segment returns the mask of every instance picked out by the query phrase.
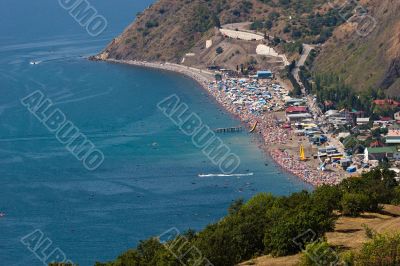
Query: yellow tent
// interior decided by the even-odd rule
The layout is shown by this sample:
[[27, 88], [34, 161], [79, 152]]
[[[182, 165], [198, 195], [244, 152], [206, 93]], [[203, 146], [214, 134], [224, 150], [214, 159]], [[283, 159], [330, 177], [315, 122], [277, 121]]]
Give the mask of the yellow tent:
[[300, 148], [300, 159], [301, 161], [305, 161], [306, 160], [305, 153], [303, 145], [301, 145]]

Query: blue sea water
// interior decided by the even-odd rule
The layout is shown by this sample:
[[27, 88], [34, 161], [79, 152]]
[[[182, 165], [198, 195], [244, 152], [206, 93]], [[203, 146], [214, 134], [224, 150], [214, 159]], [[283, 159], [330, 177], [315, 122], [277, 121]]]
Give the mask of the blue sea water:
[[[153, 1], [114, 1], [98, 0], [91, 3], [108, 21], [108, 29], [98, 37], [92, 37], [54, 0], [31, 1], [27, 0], [1, 0], [0, 6], [0, 211], [6, 214], [0, 218], [0, 265], [43, 265], [40, 259], [20, 242], [21, 237], [39, 229], [53, 244], [43, 253], [47, 254], [57, 248], [63, 251], [69, 259], [80, 265], [93, 265], [95, 261], [108, 261], [137, 244], [139, 240], [160, 234], [173, 227], [183, 231], [189, 228], [198, 230], [222, 217], [230, 203], [239, 197], [248, 198], [259, 192], [270, 192], [281, 196], [310, 187], [294, 177], [280, 171], [269, 158], [265, 157], [252, 137], [246, 133], [220, 135], [221, 139], [241, 158], [241, 164], [236, 173], [255, 173], [251, 176], [229, 177], [214, 176], [199, 178], [199, 174], [221, 173], [219, 169], [167, 118], [156, 108], [157, 102], [175, 93], [211, 128], [235, 126], [241, 123], [218, 107], [195, 82], [186, 77], [171, 73], [122, 65], [87, 61], [84, 57], [98, 52], [133, 20], [136, 13], [142, 10]], [[21, 103], [21, 99], [36, 90], [41, 90], [105, 155], [104, 163], [95, 171], [88, 171]], [[37, 65], [29, 65], [31, 60], [43, 62]]]

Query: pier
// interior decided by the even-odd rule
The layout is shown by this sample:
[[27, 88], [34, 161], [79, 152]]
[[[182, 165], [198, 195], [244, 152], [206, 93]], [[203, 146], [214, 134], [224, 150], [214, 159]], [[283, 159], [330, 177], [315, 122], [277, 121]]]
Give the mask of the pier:
[[218, 128], [213, 131], [216, 133], [232, 133], [239, 132], [243, 131], [243, 128], [241, 127], [229, 127], [227, 128]]

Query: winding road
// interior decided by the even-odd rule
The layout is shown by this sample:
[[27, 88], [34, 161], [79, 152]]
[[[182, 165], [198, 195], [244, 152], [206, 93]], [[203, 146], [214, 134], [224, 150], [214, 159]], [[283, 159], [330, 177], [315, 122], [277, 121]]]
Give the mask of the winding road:
[[300, 58], [296, 64], [296, 66], [293, 70], [292, 73], [296, 80], [300, 85], [302, 89], [303, 94], [306, 95], [305, 87], [304, 86], [300, 79], [299, 73], [300, 71], [300, 67], [304, 66], [305, 63], [312, 49], [314, 49], [314, 46], [307, 44], [303, 44], [303, 51]]

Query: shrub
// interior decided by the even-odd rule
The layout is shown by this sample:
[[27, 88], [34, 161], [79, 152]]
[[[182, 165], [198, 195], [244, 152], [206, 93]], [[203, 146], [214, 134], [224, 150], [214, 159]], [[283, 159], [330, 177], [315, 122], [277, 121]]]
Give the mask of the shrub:
[[376, 233], [375, 231], [365, 224], [362, 224], [363, 229], [364, 227], [366, 237], [370, 239], [373, 239]]
[[393, 198], [391, 202], [392, 204], [396, 205], [400, 205], [400, 187], [397, 187], [394, 189]]
[[364, 195], [365, 194], [351, 193], [347, 193], [343, 195], [341, 202], [342, 214], [346, 216], [356, 217], [360, 215], [364, 211], [368, 210], [368, 205], [369, 201], [368, 196]]
[[355, 257], [355, 253], [352, 251], [347, 251], [340, 254], [340, 258], [342, 265], [349, 266], [353, 266], [354, 264]]
[[393, 235], [388, 235], [384, 234], [376, 235], [373, 240], [364, 244], [361, 250], [355, 257], [355, 265], [400, 265], [400, 234], [398, 233]]
[[327, 242], [323, 241], [317, 241], [306, 246], [306, 250], [302, 254], [301, 259], [300, 266], [326, 266], [335, 265], [339, 262], [339, 258], [336, 252], [331, 248]]
[[158, 25], [160, 24], [156, 21], [154, 20], [150, 20], [145, 23], [146, 28], [152, 28], [160, 26]]

